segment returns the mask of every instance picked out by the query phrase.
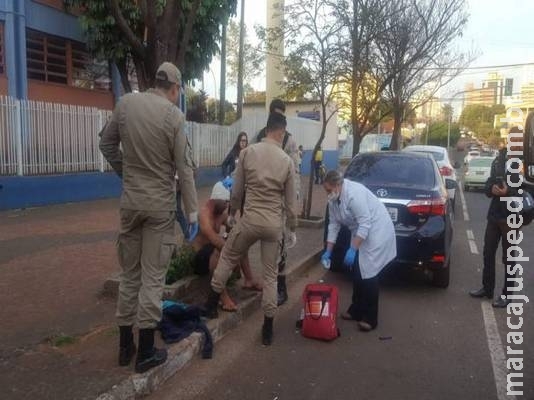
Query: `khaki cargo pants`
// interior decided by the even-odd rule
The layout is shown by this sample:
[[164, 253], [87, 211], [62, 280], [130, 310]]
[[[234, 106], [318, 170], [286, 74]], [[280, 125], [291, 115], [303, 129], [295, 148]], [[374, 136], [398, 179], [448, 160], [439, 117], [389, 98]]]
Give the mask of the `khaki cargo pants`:
[[250, 247], [259, 240], [261, 243], [261, 259], [264, 276], [262, 306], [266, 317], [274, 317], [277, 307], [277, 282], [278, 268], [276, 263], [279, 252], [278, 251], [279, 243], [282, 233], [282, 227], [268, 227], [253, 225], [247, 222], [246, 217], [239, 220], [236, 225], [231, 231], [222, 251], [211, 281], [211, 286], [215, 292], [221, 293], [225, 287], [227, 281], [236, 265], [238, 265], [242, 257], [247, 254]]
[[155, 328], [162, 316], [161, 303], [164, 283], [168, 266], [177, 243], [175, 232], [175, 211], [144, 211], [120, 209], [121, 226], [117, 244], [119, 262], [122, 269], [120, 276], [119, 292], [116, 316], [119, 326], [133, 325], [136, 321], [139, 329]]

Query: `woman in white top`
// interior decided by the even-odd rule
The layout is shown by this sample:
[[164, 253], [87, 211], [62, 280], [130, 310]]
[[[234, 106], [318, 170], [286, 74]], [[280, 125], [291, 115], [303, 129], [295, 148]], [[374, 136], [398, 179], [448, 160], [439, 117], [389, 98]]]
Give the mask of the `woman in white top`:
[[354, 281], [352, 303], [346, 312], [341, 315], [342, 319], [357, 320], [360, 330], [369, 331], [376, 328], [377, 324], [379, 290], [378, 273], [396, 257], [396, 243], [394, 227], [387, 209], [374, 194], [361, 184], [344, 179], [338, 171], [328, 171], [323, 186], [328, 194], [329, 220], [327, 243], [327, 248], [322, 257], [323, 263], [328, 263], [339, 232], [342, 224], [351, 231], [351, 246], [347, 251], [343, 263], [354, 272]]

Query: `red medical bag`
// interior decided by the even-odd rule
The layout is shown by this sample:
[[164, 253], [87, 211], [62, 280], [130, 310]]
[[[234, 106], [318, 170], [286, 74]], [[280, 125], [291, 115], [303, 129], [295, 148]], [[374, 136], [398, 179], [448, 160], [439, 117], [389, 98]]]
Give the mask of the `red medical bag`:
[[327, 284], [309, 284], [305, 287], [303, 295], [304, 310], [301, 333], [305, 337], [329, 341], [333, 340], [340, 335], [336, 322], [338, 310], [338, 289], [336, 286]]

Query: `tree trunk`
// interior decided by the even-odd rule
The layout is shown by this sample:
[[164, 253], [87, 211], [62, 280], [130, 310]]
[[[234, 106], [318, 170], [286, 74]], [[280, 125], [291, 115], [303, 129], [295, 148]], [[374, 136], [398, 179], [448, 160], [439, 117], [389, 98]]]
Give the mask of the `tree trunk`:
[[238, 120], [242, 118], [243, 102], [243, 90], [244, 58], [244, 50], [245, 28], [244, 20], [245, 4], [245, 0], [241, 0], [240, 32], [239, 37], [239, 52], [237, 86], [237, 104], [236, 117]]
[[398, 104], [394, 107], [394, 123], [393, 134], [391, 139], [390, 150], [400, 150], [401, 140], [402, 136], [401, 135], [401, 131], [403, 111], [403, 106]]
[[358, 106], [359, 78], [359, 47], [359, 39], [358, 34], [359, 30], [358, 21], [358, 0], [353, 0], [353, 13], [352, 39], [351, 37], [352, 45], [352, 52], [351, 97], [351, 121], [353, 137], [353, 147], [352, 156], [355, 156], [359, 151], [359, 145], [361, 140], [359, 136]]
[[352, 157], [353, 157], [359, 153], [362, 139], [359, 132], [357, 131], [353, 131], [353, 144]]
[[129, 81], [128, 67], [128, 63], [126, 58], [122, 58], [124, 59], [118, 60], [116, 61], [116, 65], [121, 79], [121, 83], [126, 94], [127, 93], [131, 93], [132, 91], [131, 85]]
[[324, 139], [326, 132], [327, 123], [326, 116], [326, 108], [327, 107], [323, 106], [322, 123], [322, 129], [320, 137], [316, 144], [314, 148], [310, 162], [310, 175], [308, 181], [308, 190], [306, 202], [305, 214], [305, 218], [309, 219], [311, 214], [311, 209], [313, 197], [314, 173], [314, 164], [315, 156]]
[[225, 99], [226, 77], [226, 40], [227, 22], [222, 23], [221, 53], [221, 59], [220, 82], [220, 94], [219, 111], [218, 120], [220, 125], [223, 125], [225, 120]]

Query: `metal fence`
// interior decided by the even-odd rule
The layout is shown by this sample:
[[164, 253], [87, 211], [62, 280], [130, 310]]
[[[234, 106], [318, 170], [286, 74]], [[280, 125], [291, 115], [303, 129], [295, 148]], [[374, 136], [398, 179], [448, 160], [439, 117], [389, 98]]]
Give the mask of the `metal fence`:
[[[103, 158], [98, 147], [98, 133], [112, 113], [108, 110], [27, 100], [19, 100], [0, 95], [0, 175], [35, 175], [58, 174], [111, 170], [110, 166]], [[265, 124], [267, 115], [263, 113], [255, 113], [246, 116], [241, 120], [230, 126], [222, 126], [187, 122], [186, 133], [192, 146], [194, 158], [198, 167], [219, 167], [241, 131], [248, 132], [250, 142]], [[307, 149], [312, 147], [320, 134], [321, 124], [313, 121], [289, 117], [288, 128], [294, 135], [296, 141]]]

